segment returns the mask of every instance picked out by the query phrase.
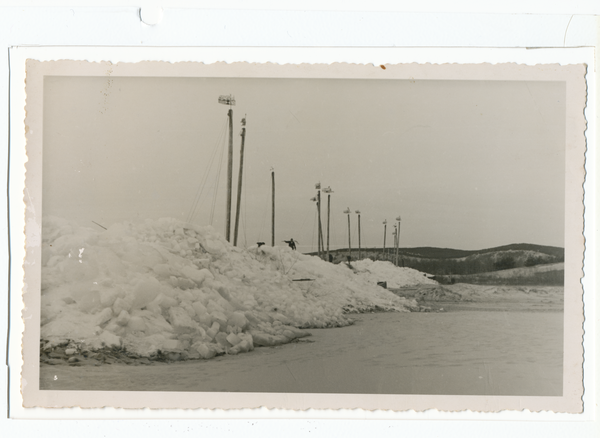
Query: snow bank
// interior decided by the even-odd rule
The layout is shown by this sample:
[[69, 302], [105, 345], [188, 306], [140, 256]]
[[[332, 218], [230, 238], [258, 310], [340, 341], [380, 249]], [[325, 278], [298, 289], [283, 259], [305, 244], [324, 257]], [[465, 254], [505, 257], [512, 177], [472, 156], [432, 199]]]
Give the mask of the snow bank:
[[428, 278], [424, 273], [411, 268], [398, 267], [388, 261], [373, 261], [369, 259], [364, 259], [351, 263], [358, 275], [372, 284], [382, 281], [387, 281], [387, 287], [396, 288], [425, 284], [439, 284], [434, 280]]
[[247, 250], [234, 247], [211, 227], [200, 227], [169, 219], [150, 221], [135, 225], [131, 223], [115, 224], [105, 231], [91, 230], [52, 216], [43, 221], [41, 338], [48, 346], [70, 341], [88, 348], [118, 347], [145, 357], [171, 351], [189, 358], [209, 358], [222, 353], [235, 354], [252, 350], [254, 346], [277, 345], [308, 335], [304, 328], [344, 326], [350, 323], [344, 313], [377, 310], [409, 311], [417, 302], [398, 297], [342, 265], [333, 265], [314, 257], [301, 254], [286, 247], [254, 247]]

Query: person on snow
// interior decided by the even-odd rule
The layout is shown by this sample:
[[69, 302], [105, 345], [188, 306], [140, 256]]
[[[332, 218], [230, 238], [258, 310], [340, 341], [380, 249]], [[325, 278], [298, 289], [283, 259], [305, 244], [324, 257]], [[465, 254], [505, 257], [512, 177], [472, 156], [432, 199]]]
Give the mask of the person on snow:
[[296, 243], [292, 237], [289, 241], [285, 241], [284, 239], [285, 244], [286, 242], [292, 250], [296, 250]]

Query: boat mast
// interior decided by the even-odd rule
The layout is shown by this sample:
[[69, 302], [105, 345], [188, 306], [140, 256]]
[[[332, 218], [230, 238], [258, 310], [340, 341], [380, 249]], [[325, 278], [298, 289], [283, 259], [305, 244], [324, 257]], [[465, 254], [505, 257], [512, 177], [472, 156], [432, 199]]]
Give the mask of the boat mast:
[[317, 190], [317, 202], [318, 224], [318, 255], [321, 259], [323, 255], [323, 238], [322, 234], [321, 211], [321, 186], [320, 182], [315, 185], [315, 187]]
[[401, 220], [401, 216], [397, 216], [396, 220], [398, 224], [397, 239], [396, 259], [396, 265], [399, 266], [399, 244], [400, 240]]
[[275, 173], [273, 168], [271, 169], [272, 185], [272, 221], [271, 238], [272, 236], [271, 242], [271, 246], [275, 247]]
[[242, 120], [241, 140], [240, 159], [239, 171], [238, 182], [237, 199], [236, 214], [234, 232], [234, 240], [233, 245], [237, 246], [238, 231], [240, 211], [241, 203], [242, 181], [243, 172], [244, 152], [245, 141], [246, 127], [245, 129], [246, 121], [246, 116]]
[[330, 192], [328, 192], [328, 205], [327, 224], [327, 247], [326, 252], [327, 250], [326, 257], [326, 261], [330, 261], [329, 245], [330, 239], [329, 240], [330, 222]]
[[398, 238], [397, 240], [398, 234], [397, 226], [398, 225], [394, 224], [394, 229], [393, 233], [394, 239], [394, 263], [397, 267], [398, 263], [398, 256], [397, 252]]
[[358, 215], [358, 260], [361, 260], [361, 227], [360, 214], [360, 210], [356, 210], [356, 214]]
[[226, 217], [226, 228], [225, 232], [227, 241], [230, 241], [231, 221], [232, 191], [232, 182], [233, 160], [233, 123], [232, 119], [233, 115], [232, 106], [235, 105], [235, 98], [231, 95], [220, 95], [218, 101], [219, 103], [229, 105], [230, 108], [228, 112], [229, 133], [228, 156], [228, 181], [227, 194]]
[[383, 248], [383, 260], [387, 260], [385, 258], [386, 238], [387, 220], [384, 220], [383, 224], [384, 226], [384, 231]]
[[350, 221], [350, 213], [351, 213], [349, 208], [347, 208], [344, 212], [348, 217], [348, 240], [349, 244], [348, 251], [348, 261], [350, 264], [351, 260], [351, 240]]
[[331, 193], [334, 193], [333, 192], [329, 185], [328, 187], [323, 189], [323, 193], [327, 193], [328, 197], [327, 219], [327, 242], [326, 257], [326, 261], [330, 261], [330, 254], [329, 249], [330, 249], [329, 245], [330, 241], [329, 237], [330, 227], [330, 201]]

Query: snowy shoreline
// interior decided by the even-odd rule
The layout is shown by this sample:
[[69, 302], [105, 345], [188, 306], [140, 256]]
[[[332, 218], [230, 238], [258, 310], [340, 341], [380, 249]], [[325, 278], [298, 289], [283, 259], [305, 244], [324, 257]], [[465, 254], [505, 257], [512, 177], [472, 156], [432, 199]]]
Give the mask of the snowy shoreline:
[[[156, 362], [168, 363], [203, 360], [204, 358], [192, 357], [185, 351], [156, 351], [147, 356], [137, 354], [119, 345], [108, 346], [92, 349], [88, 348], [87, 343], [79, 343], [74, 340], [66, 340], [57, 344], [41, 341], [40, 346], [40, 363], [48, 365], [93, 366], [98, 366], [106, 364], [151, 365]], [[256, 345], [257, 348], [264, 347], [271, 347], [285, 344], [303, 342], [314, 342], [306, 338], [312, 336], [310, 332], [298, 330], [298, 336], [288, 341], [270, 345]], [[355, 315], [381, 313], [389, 313], [394, 312], [375, 307], [361, 312], [349, 312]], [[232, 344], [218, 353], [213, 357], [239, 353], [231, 350]], [[431, 308], [420, 305], [414, 312], [427, 312]], [[349, 319], [347, 326], [353, 325], [356, 321]], [[328, 329], [337, 327], [324, 327]]]
[[[376, 311], [410, 312], [422, 310], [414, 300], [400, 297], [377, 285], [370, 271], [327, 263], [316, 257], [304, 255], [287, 247], [256, 246], [244, 249], [233, 246], [211, 227], [194, 226], [172, 219], [150, 220], [137, 224], [126, 222], [101, 231], [80, 227], [63, 219], [44, 217], [42, 236], [41, 357], [52, 361], [66, 358], [77, 364], [93, 354], [114, 357], [114, 352], [129, 358], [206, 359], [225, 353], [234, 354], [250, 351], [256, 346], [272, 346], [287, 343], [309, 335], [304, 329], [313, 328], [342, 327], [351, 324], [347, 314]], [[389, 280], [409, 286], [432, 281], [414, 270], [403, 270], [388, 263], [378, 267], [397, 270]]]

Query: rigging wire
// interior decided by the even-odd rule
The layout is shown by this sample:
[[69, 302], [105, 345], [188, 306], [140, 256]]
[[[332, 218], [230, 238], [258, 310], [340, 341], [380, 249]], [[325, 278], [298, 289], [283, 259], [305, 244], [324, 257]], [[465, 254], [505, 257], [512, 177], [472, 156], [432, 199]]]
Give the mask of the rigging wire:
[[228, 119], [226, 118], [218, 138], [212, 151], [211, 156], [206, 167], [203, 177], [197, 189], [192, 206], [187, 217], [187, 222], [191, 223], [195, 219], [196, 213], [197, 208], [203, 192], [215, 158], [220, 147], [221, 147], [224, 136], [226, 132], [227, 123]]
[[298, 230], [297, 233], [297, 235], [303, 235], [301, 234], [303, 230], [306, 223], [306, 221], [310, 214], [310, 210], [312, 209], [307, 209], [307, 211], [304, 217], [302, 224]]
[[267, 196], [265, 198], [265, 203], [263, 209], [263, 216], [261, 221], [261, 225], [259, 233], [259, 241], [262, 241], [263, 232], [265, 223], [266, 221], [266, 217], [268, 205], [271, 196], [271, 192], [267, 192]]
[[313, 230], [311, 242], [311, 252], [314, 252], [314, 243], [315, 231], [317, 220], [317, 213], [315, 210], [315, 214], [313, 224]]
[[242, 229], [242, 230], [244, 237], [244, 245], [243, 243], [244, 248], [248, 248], [246, 236], [245, 219], [243, 215], [242, 214], [240, 218], [240, 222]]
[[310, 209], [308, 209], [306, 214], [305, 215], [302, 223], [298, 232], [298, 234], [301, 234], [302, 230], [303, 230], [307, 219], [310, 214]]
[[196, 215], [196, 211], [199, 202], [203, 193], [206, 181], [211, 170], [215, 154], [217, 150], [218, 142], [216, 146], [212, 152], [210, 158], [207, 162], [206, 168], [202, 178], [198, 186], [192, 205], [188, 214], [187, 221], [191, 223]]
[[243, 221], [244, 242], [244, 246], [247, 248], [248, 247], [247, 240], [247, 191], [248, 193], [247, 178], [248, 170], [244, 173], [243, 178], [243, 185], [246, 189], [244, 190], [243, 211], [242, 219]]
[[333, 249], [335, 246], [335, 242], [337, 242], [337, 239], [334, 237], [336, 236], [335, 231], [336, 233], [335, 224], [337, 222], [333, 221], [330, 221], [330, 228], [329, 232], [330, 242], [330, 249]]
[[188, 222], [192, 222], [195, 218], [198, 205], [205, 187], [217, 153], [222, 144], [223, 137], [226, 131], [227, 119], [226, 119], [220, 134], [217, 140], [213, 149], [201, 182], [198, 187], [193, 204], [188, 216]]
[[358, 251], [358, 223], [357, 219], [353, 221], [352, 230], [352, 249]]
[[225, 147], [221, 147], [221, 156], [215, 181], [214, 188], [212, 203], [210, 215], [210, 220], [209, 222], [212, 227], [213, 222], [216, 202], [221, 171], [223, 166], [223, 160], [225, 153]]

